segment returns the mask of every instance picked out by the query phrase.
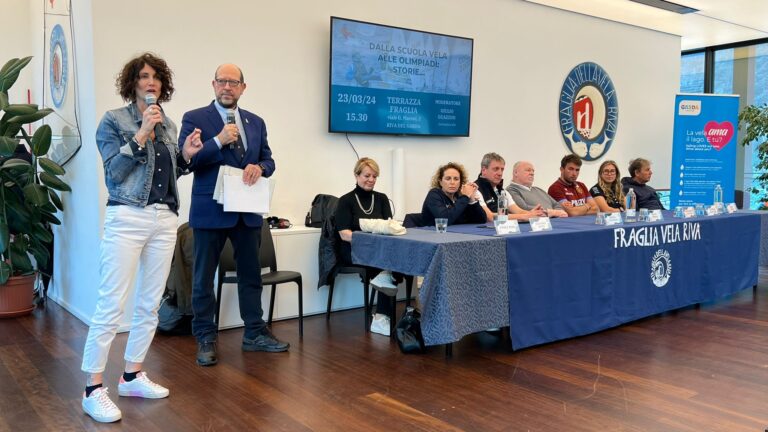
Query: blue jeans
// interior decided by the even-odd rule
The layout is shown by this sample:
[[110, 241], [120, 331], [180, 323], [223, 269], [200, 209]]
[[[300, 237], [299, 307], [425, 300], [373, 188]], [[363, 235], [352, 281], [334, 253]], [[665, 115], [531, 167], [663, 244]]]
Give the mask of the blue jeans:
[[215, 229], [194, 229], [194, 248], [195, 256], [192, 297], [194, 316], [192, 323], [193, 334], [199, 343], [216, 341], [218, 330], [214, 321], [216, 302], [213, 283], [222, 250], [228, 237], [232, 244], [237, 268], [239, 306], [240, 314], [245, 326], [244, 338], [253, 339], [266, 329], [261, 302], [262, 286], [259, 253], [261, 238], [261, 227], [247, 227], [239, 217], [238, 223], [233, 228]]

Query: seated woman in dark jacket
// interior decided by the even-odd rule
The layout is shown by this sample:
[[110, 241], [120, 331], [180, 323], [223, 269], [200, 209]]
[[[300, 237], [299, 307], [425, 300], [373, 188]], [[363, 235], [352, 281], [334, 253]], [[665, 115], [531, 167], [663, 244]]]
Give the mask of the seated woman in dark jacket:
[[598, 172], [598, 182], [590, 189], [590, 193], [598, 206], [598, 212], [620, 212], [624, 210], [625, 202], [625, 196], [622, 190], [622, 185], [620, 181], [620, 171], [615, 162], [611, 160], [606, 160], [600, 166]]
[[[338, 257], [340, 265], [352, 265], [351, 250], [352, 232], [361, 230], [359, 219], [389, 219], [393, 217], [388, 197], [384, 194], [373, 190], [380, 172], [378, 164], [372, 159], [364, 157], [358, 160], [354, 168], [356, 183], [354, 190], [340, 197], [338, 203], [335, 215], [335, 225], [341, 239]], [[371, 325], [371, 332], [390, 336], [391, 297], [397, 293], [397, 283], [390, 272], [375, 268], [368, 267], [369, 274], [378, 274], [370, 283], [379, 292], [379, 299]], [[382, 291], [386, 297], [381, 296]]]
[[431, 188], [426, 197], [422, 209], [422, 219], [425, 226], [434, 225], [436, 218], [447, 218], [449, 225], [473, 223], [485, 223], [486, 215], [476, 198], [477, 185], [473, 182], [468, 182], [466, 171], [461, 164], [450, 162], [439, 167], [432, 179]]

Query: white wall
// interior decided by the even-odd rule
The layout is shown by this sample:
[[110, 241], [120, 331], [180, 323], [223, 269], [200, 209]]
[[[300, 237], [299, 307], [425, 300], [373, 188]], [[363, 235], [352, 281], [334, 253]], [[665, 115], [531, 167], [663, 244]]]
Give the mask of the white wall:
[[[65, 229], [57, 232], [60, 288], [57, 295], [64, 299], [84, 286], [95, 287], [98, 281], [98, 240], [101, 233], [101, 215], [106, 196], [98, 154], [93, 137], [97, 121], [105, 111], [123, 104], [114, 91], [114, 77], [127, 58], [149, 49], [164, 57], [175, 72], [176, 96], [165, 107], [171, 118], [179, 122], [184, 111], [207, 104], [214, 98], [210, 83], [217, 64], [233, 61], [242, 67], [248, 86], [240, 104], [265, 118], [277, 166], [273, 213], [300, 223], [315, 193], [343, 194], [353, 187], [352, 167], [356, 158], [343, 135], [327, 133], [329, 22], [330, 15], [474, 38], [474, 55], [471, 138], [426, 138], [375, 136], [350, 136], [360, 155], [376, 158], [384, 169], [391, 167], [392, 148], [404, 149], [407, 181], [405, 201], [408, 212], [419, 211], [435, 167], [451, 159], [466, 164], [472, 177], [477, 175], [482, 154], [495, 150], [511, 162], [526, 158], [537, 166], [537, 185], [547, 187], [558, 175], [559, 160], [567, 151], [558, 128], [558, 97], [563, 80], [573, 66], [585, 61], [597, 62], [609, 73], [617, 90], [620, 114], [616, 139], [607, 157], [616, 160], [625, 172], [628, 160], [639, 155], [654, 161], [654, 186], [668, 188], [674, 95], [678, 88], [680, 43], [678, 37], [523, 2], [508, 0], [423, 0], [416, 2], [404, 0], [347, 2], [343, 0], [276, 2], [233, 0], [225, 4], [205, 1], [103, 0], [75, 0], [73, 7], [77, 31], [83, 147], [71, 165], [69, 179], [75, 191], [66, 199]], [[181, 180], [182, 221], [187, 219], [191, 177]], [[598, 163], [585, 163], [581, 178], [589, 187], [595, 182]], [[81, 318], [92, 313], [93, 299], [79, 299], [74, 311]], [[376, 189], [389, 194], [392, 182], [385, 170]]]
[[[33, 33], [29, 31], [32, 26], [32, 15], [29, 5], [29, 0], [2, 0], [2, 7], [4, 12], [10, 12], [8, 17], [3, 20], [0, 29], [1, 42], [0, 47], [0, 68], [11, 58], [21, 58], [33, 55], [41, 58], [41, 52], [33, 52]], [[22, 72], [17, 81], [9, 92], [9, 99], [11, 103], [27, 103], [27, 89], [31, 89], [34, 68], [29, 65]]]

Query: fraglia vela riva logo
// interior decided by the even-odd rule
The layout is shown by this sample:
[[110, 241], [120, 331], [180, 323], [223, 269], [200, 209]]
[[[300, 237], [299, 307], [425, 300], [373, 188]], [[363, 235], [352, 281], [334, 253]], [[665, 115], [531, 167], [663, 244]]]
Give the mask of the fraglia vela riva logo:
[[559, 110], [559, 122], [562, 135], [569, 150], [588, 161], [596, 160], [605, 155], [613, 143], [618, 124], [618, 103], [615, 88], [607, 72], [598, 64], [591, 62], [585, 62], [574, 67], [567, 76], [564, 82], [560, 93]]

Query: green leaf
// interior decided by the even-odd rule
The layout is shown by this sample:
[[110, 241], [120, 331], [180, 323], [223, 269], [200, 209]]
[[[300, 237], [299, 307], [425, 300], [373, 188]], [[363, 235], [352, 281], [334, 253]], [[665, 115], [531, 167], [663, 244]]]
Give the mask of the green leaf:
[[11, 262], [14, 268], [14, 270], [17, 274], [20, 273], [22, 274], [27, 273], [34, 271], [34, 268], [29, 256], [27, 254], [26, 250], [24, 250], [23, 253], [15, 253], [15, 252], [11, 254]]
[[0, 111], [5, 111], [5, 110], [9, 104], [9, 102], [8, 95], [6, 91], [0, 91]]
[[5, 284], [8, 280], [10, 276], [11, 272], [11, 268], [8, 263], [4, 262], [5, 261], [0, 261], [0, 285], [1, 285]]
[[41, 216], [42, 221], [47, 222], [51, 224], [57, 225], [61, 225], [61, 221], [55, 216], [52, 214], [43, 212]]
[[23, 126], [19, 123], [13, 123], [9, 122], [5, 124], [4, 123], [4, 128], [2, 132], [0, 134], [3, 136], [14, 138], [19, 132]]
[[20, 168], [22, 167], [27, 170], [32, 168], [31, 164], [25, 160], [16, 158], [12, 159], [7, 159], [0, 167], [1, 170], [10, 170], [14, 168]]
[[0, 77], [6, 74], [9, 69], [21, 59], [16, 58], [12, 58], [7, 61], [1, 69], [0, 67]]
[[18, 79], [20, 73], [16, 71], [16, 73], [9, 74], [0, 79], [0, 91], [5, 91], [9, 90]]
[[0, 77], [12, 74], [17, 73], [27, 65], [31, 60], [33, 56], [29, 56], [20, 59], [16, 58], [9, 60], [3, 67], [0, 71]]
[[15, 123], [21, 125], [25, 124], [32, 123], [41, 119], [53, 112], [53, 109], [46, 108], [36, 112], [32, 114], [26, 115], [21, 115], [12, 117], [7, 121], [10, 123]]
[[48, 189], [49, 197], [51, 201], [57, 209], [62, 211], [64, 210], [62, 201], [61, 200], [57, 193], [53, 190], [52, 189]]
[[14, 138], [4, 136], [0, 136], [0, 156], [9, 157], [13, 155], [18, 143], [18, 141]]
[[50, 258], [50, 254], [45, 246], [39, 245], [30, 245], [29, 251], [35, 259], [38, 268], [44, 267], [48, 262]]
[[10, 256], [12, 265], [16, 273], [25, 273], [34, 270], [31, 260], [27, 253], [29, 244], [24, 240], [23, 236], [17, 236], [10, 245]]
[[42, 244], [50, 244], [53, 240], [53, 235], [43, 224], [39, 223], [34, 225], [33, 225], [30, 231], [30, 235], [34, 237], [38, 241]]
[[[55, 205], [50, 202], [46, 202], [40, 209], [43, 211], [51, 214], [55, 214], [57, 211], [57, 207], [56, 209]], [[47, 199], [47, 194], [46, 197]]]
[[40, 180], [47, 186], [60, 191], [67, 191], [67, 192], [71, 191], [70, 186], [56, 176], [51, 175], [46, 172], [42, 172], [40, 175]]
[[31, 115], [38, 111], [38, 105], [34, 104], [10, 104], [3, 110], [7, 113], [13, 116]]
[[10, 234], [8, 225], [6, 221], [0, 218], [0, 254], [5, 252], [9, 244], [10, 238]]
[[24, 204], [18, 201], [8, 199], [8, 195], [6, 195], [6, 205], [5, 207], [8, 225], [11, 233], [18, 233], [24, 231], [33, 221], [33, 215], [24, 205]]
[[32, 183], [27, 185], [23, 189], [25, 198], [27, 202], [34, 206], [41, 207], [50, 202], [49, 201], [48, 195], [44, 186], [37, 184]]
[[49, 159], [40, 157], [37, 161], [44, 171], [52, 175], [56, 175], [56, 176], [65, 174], [66, 172], [61, 166]]
[[35, 156], [40, 157], [46, 155], [50, 147], [51, 143], [51, 135], [52, 137], [51, 127], [48, 125], [41, 125], [35, 132], [32, 138], [32, 152]]

